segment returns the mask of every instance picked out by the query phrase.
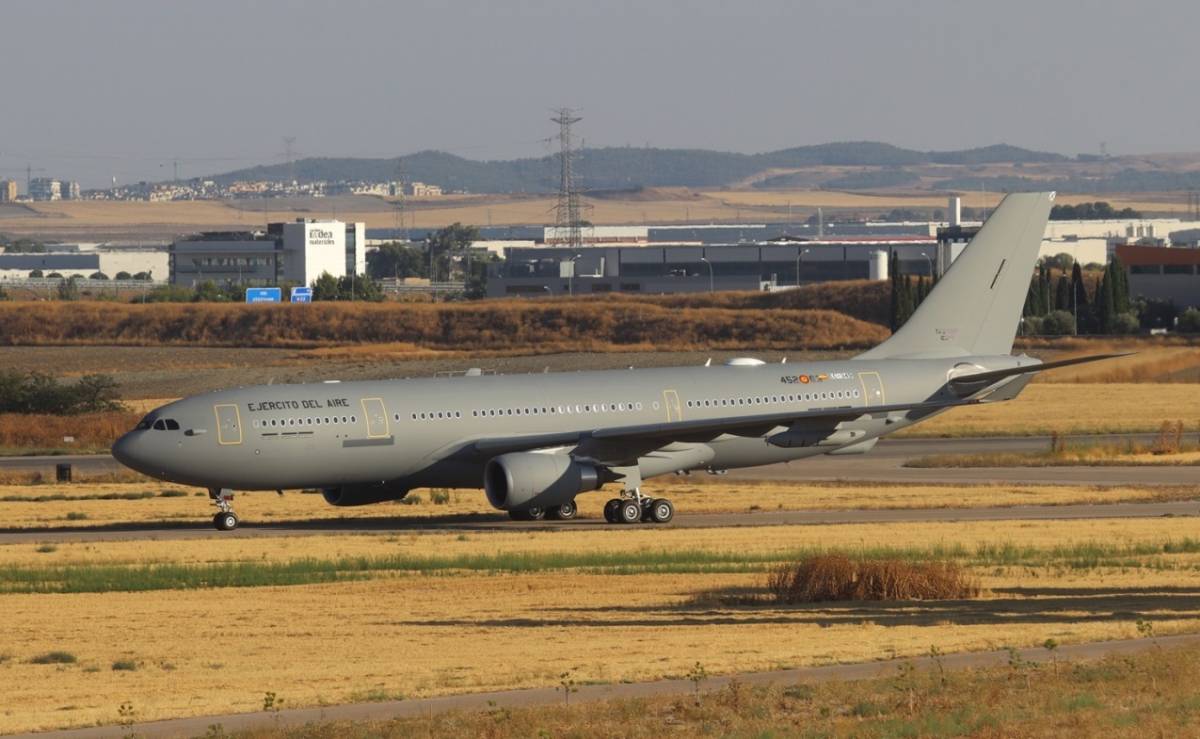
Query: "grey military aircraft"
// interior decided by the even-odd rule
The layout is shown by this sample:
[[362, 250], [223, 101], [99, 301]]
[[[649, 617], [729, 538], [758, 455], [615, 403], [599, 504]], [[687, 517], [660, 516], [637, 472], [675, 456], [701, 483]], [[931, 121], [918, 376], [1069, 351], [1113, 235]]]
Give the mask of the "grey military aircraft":
[[112, 447], [114, 457], [128, 467], [162, 480], [208, 488], [218, 511], [212, 519], [218, 530], [232, 530], [239, 524], [231, 504], [234, 490], [319, 489], [332, 506], [352, 506], [398, 500], [417, 487], [483, 488], [490, 504], [518, 520], [576, 517], [576, 496], [618, 482], [622, 492], [605, 504], [605, 518], [612, 523], [669, 522], [675, 513], [670, 501], [641, 494], [642, 481], [659, 475], [764, 465], [824, 454], [847, 455], [869, 452], [880, 437], [955, 407], [1013, 399], [1039, 370], [1112, 356], [1095, 356], [1049, 363], [1010, 353], [1053, 198], [1053, 192], [1008, 195], [908, 321], [884, 343], [849, 360], [768, 364], [752, 359], [733, 360], [725, 365], [496, 376], [473, 370], [453, 377], [241, 387], [182, 399], [154, 410]]

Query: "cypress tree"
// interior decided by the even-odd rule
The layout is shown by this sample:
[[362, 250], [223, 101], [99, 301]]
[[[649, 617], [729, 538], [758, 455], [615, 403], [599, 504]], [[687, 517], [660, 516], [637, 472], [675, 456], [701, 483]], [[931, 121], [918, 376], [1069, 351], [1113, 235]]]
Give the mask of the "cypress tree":
[[1114, 334], [1116, 314], [1114, 300], [1114, 281], [1107, 269], [1105, 274], [1101, 279], [1096, 294], [1098, 326], [1100, 333], [1107, 334]]
[[1114, 310], [1117, 315], [1130, 312], [1133, 306], [1130, 299], [1127, 273], [1119, 258], [1114, 255], [1107, 268], [1106, 272], [1110, 272], [1113, 285], [1113, 296]]
[[893, 333], [898, 329], [902, 322], [900, 318], [900, 287], [898, 269], [899, 264], [895, 250], [892, 250], [889, 262], [890, 300], [890, 328]]
[[1059, 279], [1056, 287], [1055, 304], [1055, 310], [1064, 310], [1069, 312], [1072, 310], [1071, 299], [1071, 286], [1070, 281], [1065, 272]]

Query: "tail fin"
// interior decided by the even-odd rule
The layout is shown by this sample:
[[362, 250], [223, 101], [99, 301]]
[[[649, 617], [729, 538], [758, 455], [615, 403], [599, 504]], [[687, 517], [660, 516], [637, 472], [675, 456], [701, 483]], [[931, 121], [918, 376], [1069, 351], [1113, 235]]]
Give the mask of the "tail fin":
[[1003, 201], [907, 322], [888, 340], [858, 357], [865, 359], [904, 357], [925, 358], [976, 355], [1001, 355], [1010, 353], [1029, 286], [1029, 282], [1045, 230], [1054, 193], [1010, 193]]

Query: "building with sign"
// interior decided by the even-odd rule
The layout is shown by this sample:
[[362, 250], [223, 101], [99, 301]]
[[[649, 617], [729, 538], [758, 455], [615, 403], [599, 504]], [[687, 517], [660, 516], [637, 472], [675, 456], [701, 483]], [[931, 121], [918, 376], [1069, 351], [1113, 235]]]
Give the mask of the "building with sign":
[[169, 267], [171, 284], [191, 286], [208, 281], [218, 284], [275, 285], [285, 282], [310, 286], [324, 271], [336, 277], [365, 273], [365, 224], [326, 220], [302, 220], [269, 224], [265, 232], [206, 232], [178, 240], [171, 245]]

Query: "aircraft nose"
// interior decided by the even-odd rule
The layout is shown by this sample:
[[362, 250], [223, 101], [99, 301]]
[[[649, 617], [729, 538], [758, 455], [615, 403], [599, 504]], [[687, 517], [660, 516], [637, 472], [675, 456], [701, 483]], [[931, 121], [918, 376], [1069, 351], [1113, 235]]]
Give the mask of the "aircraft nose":
[[142, 431], [132, 431], [121, 436], [113, 445], [111, 449], [112, 456], [123, 465], [138, 471], [142, 471], [143, 456], [139, 453]]

